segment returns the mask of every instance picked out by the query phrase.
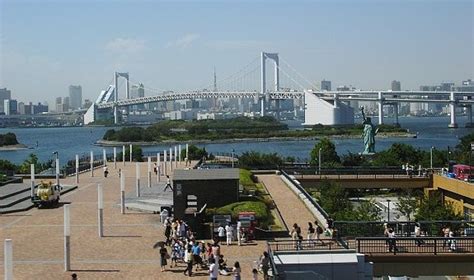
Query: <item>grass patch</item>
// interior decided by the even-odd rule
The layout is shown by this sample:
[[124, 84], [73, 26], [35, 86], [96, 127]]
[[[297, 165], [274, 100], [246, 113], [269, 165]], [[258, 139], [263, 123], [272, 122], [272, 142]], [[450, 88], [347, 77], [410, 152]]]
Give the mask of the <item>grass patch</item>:
[[255, 184], [252, 179], [252, 174], [249, 170], [243, 169], [239, 169], [239, 178], [240, 184], [244, 186], [244, 188], [249, 187], [255, 187]]

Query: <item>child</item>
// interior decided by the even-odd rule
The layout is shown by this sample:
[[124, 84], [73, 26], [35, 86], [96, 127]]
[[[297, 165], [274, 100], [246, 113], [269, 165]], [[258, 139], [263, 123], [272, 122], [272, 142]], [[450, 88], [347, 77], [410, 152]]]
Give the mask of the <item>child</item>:
[[252, 277], [253, 280], [258, 280], [258, 272], [256, 268], [255, 267], [252, 271], [252, 275], [253, 279]]

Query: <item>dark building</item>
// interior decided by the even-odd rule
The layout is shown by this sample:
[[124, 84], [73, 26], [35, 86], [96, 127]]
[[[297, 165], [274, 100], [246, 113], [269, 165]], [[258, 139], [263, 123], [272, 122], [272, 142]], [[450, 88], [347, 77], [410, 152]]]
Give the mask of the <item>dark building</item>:
[[391, 83], [391, 90], [394, 91], [401, 91], [401, 82], [396, 80], [393, 80]]
[[173, 179], [173, 191], [174, 217], [182, 219], [187, 214], [191, 214], [199, 211], [203, 206], [207, 204], [207, 208], [214, 208], [223, 206], [238, 201], [239, 193], [239, 170], [234, 168], [226, 169], [197, 169], [185, 170], [175, 169]]
[[326, 90], [327, 91], [331, 91], [331, 81], [323, 80], [321, 82], [321, 89], [322, 91]]

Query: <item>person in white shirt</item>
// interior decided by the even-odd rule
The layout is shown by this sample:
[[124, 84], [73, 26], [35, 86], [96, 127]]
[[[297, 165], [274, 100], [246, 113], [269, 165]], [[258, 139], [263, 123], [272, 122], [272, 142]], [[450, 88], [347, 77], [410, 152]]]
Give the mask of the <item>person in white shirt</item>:
[[225, 237], [225, 229], [221, 224], [217, 230], [218, 232], [218, 237], [220, 242], [223, 242]]
[[226, 243], [228, 246], [231, 245], [232, 242], [233, 230], [232, 226], [229, 224], [227, 224], [225, 228], [226, 234]]
[[216, 264], [216, 261], [213, 257], [210, 262], [209, 271], [210, 280], [217, 280], [218, 278], [219, 271], [218, 266], [218, 264]]

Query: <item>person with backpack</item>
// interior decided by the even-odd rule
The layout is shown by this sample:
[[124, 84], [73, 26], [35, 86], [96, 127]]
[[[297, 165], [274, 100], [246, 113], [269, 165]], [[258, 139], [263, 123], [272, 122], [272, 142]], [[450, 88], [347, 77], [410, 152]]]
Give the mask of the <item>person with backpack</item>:
[[320, 242], [323, 246], [324, 244], [324, 243], [320, 237], [322, 233], [323, 235], [323, 228], [318, 224], [316, 223], [318, 222], [315, 222], [317, 226], [316, 227], [316, 240]]
[[313, 240], [314, 238], [315, 230], [312, 223], [310, 222], [308, 222], [308, 226], [307, 235], [308, 243], [309, 245], [313, 245], [315, 244]]

